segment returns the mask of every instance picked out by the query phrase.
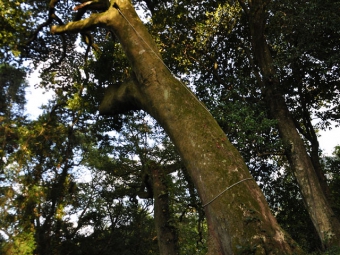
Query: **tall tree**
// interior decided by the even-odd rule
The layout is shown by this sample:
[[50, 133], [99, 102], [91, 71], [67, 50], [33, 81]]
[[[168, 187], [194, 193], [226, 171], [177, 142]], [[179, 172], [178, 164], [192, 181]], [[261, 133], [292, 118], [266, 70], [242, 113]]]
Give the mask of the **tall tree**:
[[[111, 1], [110, 7], [104, 13], [92, 14], [89, 18], [58, 26], [53, 26], [50, 31], [54, 34], [61, 34], [67, 32], [79, 32], [89, 30], [96, 27], [104, 27], [113, 32], [120, 42], [131, 65], [132, 71], [131, 78], [123, 83], [112, 86], [107, 90], [100, 108], [101, 114], [118, 114], [130, 109], [143, 109], [155, 118], [163, 127], [171, 138], [180, 154], [197, 189], [205, 209], [209, 226], [210, 242], [209, 250], [210, 254], [223, 254], [249, 252], [255, 252], [260, 254], [271, 253], [298, 253], [299, 249], [278, 225], [269, 208], [259, 188], [251, 177], [247, 168], [238, 152], [230, 143], [223, 132], [207, 110], [187, 88], [171, 74], [164, 64], [158, 52], [156, 45], [135, 12], [129, 1]], [[226, 193], [232, 189], [232, 195], [227, 197]]]
[[278, 121], [278, 128], [284, 144], [287, 157], [292, 167], [301, 191], [306, 206], [312, 221], [319, 235], [320, 239], [325, 247], [340, 244], [340, 223], [336, 218], [332, 209], [322, 189], [312, 161], [308, 154], [303, 140], [297, 131], [294, 121], [288, 108], [280, 88], [280, 82], [276, 74], [275, 66], [271, 52], [271, 49], [266, 38], [266, 23], [268, 15], [268, 11], [267, 7], [271, 1], [254, 1], [247, 4], [243, 1], [239, 1], [247, 17], [249, 26], [250, 38], [254, 59], [254, 71], [256, 74], [266, 103], [272, 116]]
[[[17, 223], [13, 214], [14, 209], [16, 189], [11, 181], [15, 175], [10, 169], [15, 170], [16, 163], [13, 158], [20, 145], [21, 135], [20, 129], [24, 127], [27, 123], [24, 113], [25, 101], [25, 89], [27, 85], [25, 78], [26, 73], [21, 69], [16, 68], [6, 63], [0, 65], [0, 199], [0, 214], [1, 230], [7, 238], [11, 238], [12, 231], [7, 231], [6, 227], [10, 225], [18, 227], [14, 230], [17, 234], [11, 246], [7, 242], [3, 242], [0, 248], [6, 247], [12, 252], [20, 252], [23, 254], [28, 254], [33, 251], [35, 246], [34, 235], [32, 232], [22, 232], [23, 226], [14, 225]], [[16, 180], [20, 179], [16, 175]]]
[[6, 64], [0, 64], [0, 120], [1, 124], [0, 129], [1, 138], [0, 143], [0, 170], [3, 171], [2, 167], [4, 166], [5, 162], [4, 163], [5, 158], [15, 150], [18, 146], [18, 142], [19, 138], [17, 130], [13, 127], [19, 126], [25, 122], [24, 109], [26, 101], [25, 96], [25, 89], [27, 85], [25, 78], [26, 73], [22, 69], [18, 69], [10, 65], [5, 63]]

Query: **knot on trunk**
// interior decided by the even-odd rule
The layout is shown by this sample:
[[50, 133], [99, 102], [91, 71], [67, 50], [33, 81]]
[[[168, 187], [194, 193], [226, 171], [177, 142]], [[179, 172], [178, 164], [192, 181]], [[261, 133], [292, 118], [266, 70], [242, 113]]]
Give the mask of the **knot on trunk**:
[[141, 105], [138, 99], [138, 93], [137, 88], [133, 79], [130, 79], [125, 82], [109, 86], [104, 93], [104, 97], [99, 107], [99, 111], [101, 115], [115, 115], [125, 113], [132, 110], [142, 110]]

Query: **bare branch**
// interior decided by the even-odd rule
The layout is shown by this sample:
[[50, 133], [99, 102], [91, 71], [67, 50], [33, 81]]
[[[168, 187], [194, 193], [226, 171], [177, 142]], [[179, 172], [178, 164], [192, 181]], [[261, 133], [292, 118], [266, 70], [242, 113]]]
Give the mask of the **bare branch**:
[[36, 39], [39, 33], [43, 28], [48, 26], [55, 20], [60, 24], [58, 25], [63, 25], [63, 23], [61, 19], [55, 14], [55, 7], [59, 0], [51, 0], [49, 4], [49, 10], [48, 19], [37, 27], [37, 28], [33, 33], [26, 43], [27, 45], [32, 42]]
[[[25, 45], [28, 45], [37, 39], [39, 32], [42, 31], [43, 28], [49, 26], [55, 19], [59, 25], [63, 25], [64, 24], [60, 18], [55, 14], [55, 7], [59, 0], [51, 0], [49, 4], [49, 12], [48, 19], [37, 27], [37, 28], [33, 33], [31, 37], [26, 41]], [[66, 56], [66, 50], [67, 46], [66, 43], [66, 39], [64, 35], [61, 35], [62, 40], [62, 44], [63, 52], [58, 62], [57, 63], [53, 63], [50, 67], [45, 70], [48, 70], [52, 68], [52, 67], [60, 64]]]

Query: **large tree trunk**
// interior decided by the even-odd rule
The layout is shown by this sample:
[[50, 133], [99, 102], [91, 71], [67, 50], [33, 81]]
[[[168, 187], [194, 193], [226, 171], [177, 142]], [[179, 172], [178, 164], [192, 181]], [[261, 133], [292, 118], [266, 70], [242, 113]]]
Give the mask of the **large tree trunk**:
[[212, 116], [190, 91], [170, 73], [163, 63], [153, 40], [135, 12], [129, 1], [125, 0], [116, 1], [115, 8], [111, 7], [104, 13], [96, 14], [85, 20], [70, 23], [64, 26], [52, 27], [53, 33], [74, 32], [98, 26], [105, 27], [113, 31], [121, 43], [132, 66], [133, 74], [130, 80], [119, 85], [110, 87], [107, 91], [100, 107], [101, 114], [117, 114], [123, 112], [127, 109], [136, 109], [140, 108], [146, 111], [158, 121], [169, 135], [178, 150], [191, 177], [197, 189], [206, 213], [211, 242], [214, 246], [209, 247], [210, 254], [296, 254], [301, 251], [291, 239], [279, 226], [272, 214], [261, 191], [251, 176], [240, 154], [231, 144]]
[[278, 121], [278, 128], [282, 139], [285, 145], [286, 154], [290, 164], [298, 183], [307, 209], [310, 217], [317, 231], [322, 243], [325, 247], [335, 245], [340, 245], [340, 223], [336, 218], [324, 194], [314, 168], [303, 141], [296, 129], [294, 122], [285, 102], [284, 98], [280, 91], [279, 81], [276, 77], [271, 53], [265, 37], [266, 11], [266, 6], [270, 0], [253, 0], [247, 7], [243, 1], [239, 1], [243, 7], [248, 17], [250, 30], [252, 48], [255, 62], [261, 73], [262, 80], [260, 81], [265, 101], [273, 118]]

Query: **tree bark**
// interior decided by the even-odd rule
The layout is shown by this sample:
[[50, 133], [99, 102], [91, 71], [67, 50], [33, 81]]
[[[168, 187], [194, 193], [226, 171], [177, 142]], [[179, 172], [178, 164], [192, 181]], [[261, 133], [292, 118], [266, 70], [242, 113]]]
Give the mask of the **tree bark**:
[[171, 223], [171, 218], [172, 218], [169, 206], [169, 198], [168, 187], [166, 183], [166, 174], [164, 170], [159, 167], [155, 166], [151, 166], [150, 170], [152, 175], [153, 186], [154, 202], [154, 215], [157, 234], [158, 243], [160, 252], [161, 255], [179, 255], [178, 240], [177, 231], [175, 227]]
[[255, 62], [262, 75], [262, 79], [260, 82], [266, 104], [267, 104], [272, 117], [278, 121], [278, 128], [282, 139], [285, 145], [287, 157], [298, 183], [304, 201], [308, 212], [311, 219], [324, 247], [336, 245], [340, 246], [340, 223], [336, 218], [324, 194], [314, 168], [303, 141], [296, 129], [294, 122], [280, 90], [279, 82], [276, 76], [270, 49], [265, 37], [266, 11], [266, 6], [269, 0], [253, 0], [247, 7], [242, 1], [242, 6], [248, 17], [249, 23], [251, 42]]
[[[300, 96], [301, 114], [302, 120], [300, 121], [294, 120], [295, 126], [300, 134], [301, 135], [310, 142], [311, 145], [309, 151], [310, 156], [312, 164], [318, 178], [318, 180], [325, 196], [332, 209], [334, 205], [334, 201], [332, 197], [331, 192], [327, 183], [327, 179], [324, 173], [320, 162], [319, 149], [319, 144], [316, 133], [312, 124], [310, 112], [308, 110], [307, 103], [305, 98], [304, 91], [302, 88], [304, 86], [303, 82], [304, 74], [299, 71], [300, 70], [297, 64], [299, 63], [299, 58], [292, 60], [296, 62], [291, 65], [292, 67], [293, 75], [298, 84], [297, 86]], [[305, 128], [300, 127], [302, 122], [302, 126]]]
[[[240, 154], [231, 144], [215, 120], [198, 99], [190, 92], [186, 86], [174, 77], [164, 65], [157, 48], [149, 33], [138, 17], [130, 2], [126, 0], [115, 1], [114, 9], [112, 5], [106, 12], [93, 15], [89, 18], [78, 22], [72, 22], [64, 26], [52, 27], [52, 33], [76, 32], [98, 26], [108, 28], [113, 31], [123, 47], [132, 67], [133, 73], [132, 78], [127, 82], [109, 88], [100, 107], [100, 114], [118, 114], [125, 111], [122, 104], [145, 110], [159, 122], [171, 138], [181, 156], [190, 176], [197, 189], [206, 213], [210, 238], [213, 246], [209, 247], [210, 254], [297, 254], [301, 251], [286, 233], [282, 230], [273, 216], [261, 191], [251, 176]], [[212, 203], [208, 202], [216, 198]]]

